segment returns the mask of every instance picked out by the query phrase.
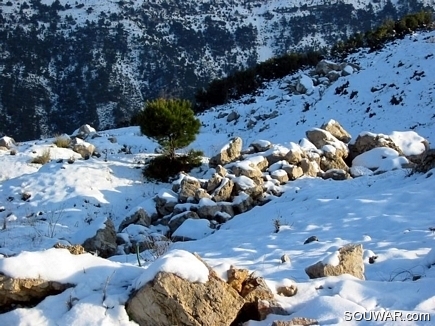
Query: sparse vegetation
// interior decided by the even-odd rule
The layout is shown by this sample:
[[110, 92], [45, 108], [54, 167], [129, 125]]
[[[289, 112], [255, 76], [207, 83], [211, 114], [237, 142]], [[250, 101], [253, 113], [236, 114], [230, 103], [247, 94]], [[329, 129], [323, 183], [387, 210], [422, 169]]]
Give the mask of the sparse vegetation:
[[61, 148], [69, 148], [69, 147], [71, 143], [71, 139], [63, 136], [57, 136], [54, 141], [53, 143], [58, 147]]
[[42, 154], [32, 159], [31, 163], [44, 165], [44, 164], [48, 163], [51, 159], [50, 154], [50, 149], [45, 149]]

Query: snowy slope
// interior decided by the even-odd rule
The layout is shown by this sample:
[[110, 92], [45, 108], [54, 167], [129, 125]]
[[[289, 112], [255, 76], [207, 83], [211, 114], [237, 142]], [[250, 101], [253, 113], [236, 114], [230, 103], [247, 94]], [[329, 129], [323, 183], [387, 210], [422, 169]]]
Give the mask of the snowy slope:
[[[316, 178], [302, 178], [282, 186], [283, 194], [265, 205], [236, 216], [217, 231], [197, 241], [172, 243], [169, 254], [153, 265], [142, 260], [143, 267], [139, 267], [135, 255], [118, 255], [106, 260], [90, 255], [74, 257], [64, 250], [50, 249], [57, 242], [81, 242], [100, 228], [108, 217], [112, 218], [116, 227], [139, 206], [152, 213], [153, 209], [153, 196], [170, 185], [144, 182], [141, 175], [142, 164], [154, 151], [156, 144], [140, 134], [137, 126], [101, 132], [99, 137], [90, 140], [99, 150], [101, 157], [67, 163], [73, 152], [51, 147], [52, 138], [18, 144], [16, 156], [0, 152], [0, 247], [0, 272], [17, 277], [30, 277], [69, 282], [77, 285], [56, 296], [49, 297], [32, 309], [22, 308], [0, 315], [0, 325], [135, 325], [129, 319], [123, 306], [131, 290], [149, 280], [159, 270], [178, 271], [184, 278], [203, 281], [206, 275], [183, 250], [199, 253], [222, 277], [230, 265], [247, 269], [265, 278], [272, 291], [279, 285], [296, 284], [299, 290], [295, 297], [276, 297], [291, 315], [286, 317], [271, 316], [265, 321], [247, 323], [251, 325], [266, 326], [276, 319], [285, 320], [298, 316], [315, 318], [323, 325], [397, 325], [393, 320], [360, 322], [347, 320], [345, 312], [385, 311], [428, 313], [435, 319], [435, 268], [435, 234], [428, 228], [433, 228], [435, 176], [430, 173], [409, 175], [409, 171], [401, 169], [374, 176], [365, 176], [345, 181], [324, 180]], [[435, 142], [434, 68], [435, 32], [414, 34], [401, 41], [396, 41], [377, 53], [360, 52], [348, 59], [361, 66], [360, 70], [339, 79], [329, 87], [314, 86], [311, 95], [292, 95], [286, 86], [288, 81], [309, 74], [308, 70], [268, 84], [256, 95], [203, 113], [200, 117], [203, 127], [192, 147], [204, 150], [207, 156], [214, 154], [233, 136], [242, 136], [245, 148], [254, 140], [263, 139], [287, 147], [305, 137], [305, 131], [321, 125], [330, 119], [338, 120], [354, 138], [363, 131], [388, 134], [412, 130], [430, 141]], [[318, 261], [332, 261], [337, 249], [348, 243], [361, 243], [365, 251], [365, 282], [347, 275], [310, 280], [303, 270]], [[48, 147], [53, 160], [42, 167], [28, 162]], [[230, 123], [217, 115], [235, 110], [240, 113], [239, 119]], [[262, 120], [255, 117], [275, 111], [278, 116]], [[348, 83], [347, 93], [336, 94], [336, 88]], [[315, 235], [320, 241], [304, 245], [304, 240]], [[284, 253], [290, 257], [290, 263], [282, 264], [280, 258]], [[23, 202], [20, 195], [28, 191], [33, 197]], [[274, 220], [280, 220], [281, 232], [275, 233]], [[403, 98], [397, 106], [390, 103], [393, 96]], [[375, 264], [368, 264], [368, 257], [374, 254], [378, 256]], [[430, 322], [404, 322], [408, 325], [430, 325]], [[203, 176], [208, 174], [205, 166], [194, 175]], [[247, 126], [249, 119], [256, 119], [256, 124], [250, 130]], [[117, 137], [117, 143], [110, 143], [108, 137]], [[127, 147], [133, 154], [125, 154]], [[66, 304], [74, 298], [71, 307]]]

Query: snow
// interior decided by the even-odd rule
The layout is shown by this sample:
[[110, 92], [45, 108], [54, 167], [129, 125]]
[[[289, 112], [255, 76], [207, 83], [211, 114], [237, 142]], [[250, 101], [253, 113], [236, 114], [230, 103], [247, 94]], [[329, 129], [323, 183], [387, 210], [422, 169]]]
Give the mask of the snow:
[[[102, 153], [107, 152], [107, 158], [77, 159], [72, 165], [64, 161], [74, 155], [73, 150], [51, 147], [54, 139], [50, 138], [16, 144], [17, 154], [0, 151], [0, 272], [15, 277], [28, 277], [68, 283], [74, 285], [62, 293], [48, 297], [33, 308], [19, 308], [0, 315], [0, 325], [134, 325], [123, 308], [131, 293], [153, 279], [159, 271], [171, 272], [193, 282], [207, 282], [208, 268], [191, 253], [195, 252], [223, 278], [230, 265], [246, 269], [264, 278], [269, 286], [290, 282], [298, 287], [298, 293], [292, 298], [274, 296], [290, 316], [269, 315], [265, 321], [250, 321], [246, 325], [267, 326], [274, 320], [289, 320], [298, 316], [318, 319], [320, 325], [358, 325], [356, 321], [345, 321], [345, 312], [383, 311], [424, 312], [435, 318], [435, 261], [434, 202], [435, 172], [409, 174], [409, 170], [400, 168], [407, 161], [394, 150], [384, 148], [371, 150], [355, 158], [351, 171], [355, 178], [343, 181], [325, 180], [305, 177], [280, 185], [269, 179], [262, 187], [275, 189], [281, 196], [269, 196], [269, 202], [233, 217], [223, 212], [216, 213], [226, 222], [212, 230], [208, 220], [187, 220], [176, 230], [179, 236], [199, 239], [185, 242], [168, 242], [168, 251], [150, 261], [134, 254], [121, 254], [105, 259], [89, 254], [75, 256], [63, 249], [53, 249], [53, 244], [80, 242], [92, 235], [110, 218], [117, 229], [123, 220], [142, 207], [151, 216], [156, 214], [155, 196], [177, 204], [177, 194], [171, 190], [172, 184], [149, 182], [142, 177], [143, 162], [153, 156], [157, 143], [140, 134], [138, 126], [98, 132], [101, 137], [88, 140]], [[435, 32], [425, 33], [419, 32], [391, 44], [381, 51], [369, 53], [362, 51], [351, 56], [361, 68], [326, 88], [315, 86], [311, 95], [295, 95], [279, 87], [282, 81], [272, 81], [259, 91], [254, 102], [241, 99], [199, 115], [203, 128], [191, 147], [215, 155], [221, 144], [228, 143], [230, 137], [240, 136], [247, 145], [258, 139], [270, 141], [273, 145], [267, 152], [248, 157], [241, 167], [248, 168], [273, 153], [283, 154], [300, 147], [319, 152], [306, 138], [305, 132], [335, 118], [355, 139], [358, 134], [388, 135], [406, 155], [420, 154], [424, 150], [423, 139], [433, 144], [435, 140], [433, 95], [435, 91], [435, 74], [426, 73], [421, 82], [410, 78], [416, 70], [435, 71], [433, 54], [433, 43], [426, 41], [435, 37]], [[305, 268], [320, 261], [337, 264], [337, 249], [349, 243], [364, 244], [365, 281], [346, 275], [310, 280], [305, 272]], [[150, 234], [166, 233], [167, 226], [146, 227], [131, 225], [118, 235], [128, 242]], [[251, 115], [268, 114], [274, 110], [280, 112], [277, 117], [258, 122], [251, 130], [245, 126]], [[32, 157], [48, 148], [54, 160], [42, 166], [29, 163]], [[237, 111], [241, 116], [234, 125], [217, 118], [217, 113]], [[356, 97], [335, 94], [335, 88], [348, 81], [348, 92], [359, 90]], [[213, 173], [204, 165], [191, 174], [198, 179]], [[404, 91], [403, 105], [390, 105], [391, 96]], [[397, 85], [372, 93], [371, 88], [384, 83]], [[243, 177], [231, 178], [248, 189], [252, 184]], [[217, 206], [211, 199], [202, 198], [198, 206]], [[238, 205], [250, 197], [242, 192], [234, 201]], [[361, 323], [367, 325], [393, 325], [394, 321]], [[304, 246], [304, 240], [314, 235], [320, 240]], [[132, 147], [132, 154], [125, 154], [120, 150], [124, 144]], [[290, 256], [291, 264], [280, 264], [282, 254]], [[20, 200], [25, 190], [33, 196], [27, 201]], [[282, 226], [276, 234], [274, 220], [279, 220]], [[416, 321], [407, 325], [427, 325], [431, 323]], [[193, 207], [190, 203], [176, 206], [181, 209]], [[305, 101], [311, 105], [309, 111], [303, 111]], [[108, 137], [117, 137], [118, 143], [111, 143]], [[378, 257], [372, 265], [369, 260], [373, 255]], [[71, 309], [65, 304], [74, 298]], [[290, 101], [281, 101], [286, 95]], [[333, 150], [328, 145], [323, 150]]]

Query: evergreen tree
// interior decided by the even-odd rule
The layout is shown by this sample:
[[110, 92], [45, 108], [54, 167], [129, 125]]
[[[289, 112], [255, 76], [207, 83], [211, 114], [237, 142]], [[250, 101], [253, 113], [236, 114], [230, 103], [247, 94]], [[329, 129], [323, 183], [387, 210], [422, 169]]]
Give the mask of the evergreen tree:
[[175, 150], [188, 146], [195, 139], [200, 127], [200, 121], [195, 118], [190, 101], [179, 99], [164, 99], [160, 98], [153, 101], [147, 102], [144, 109], [137, 115], [138, 123], [142, 133], [147, 136], [156, 140], [163, 148], [166, 152], [166, 156], [172, 161], [176, 158]]

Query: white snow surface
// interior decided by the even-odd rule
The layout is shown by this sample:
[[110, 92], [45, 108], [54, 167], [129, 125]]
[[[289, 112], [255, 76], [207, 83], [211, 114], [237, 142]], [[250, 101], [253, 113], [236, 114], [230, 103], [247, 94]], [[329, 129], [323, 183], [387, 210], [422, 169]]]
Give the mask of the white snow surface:
[[[359, 159], [361, 165], [352, 167], [361, 177], [340, 181], [304, 177], [280, 186], [268, 182], [266, 186], [275, 187], [283, 193], [266, 204], [234, 217], [215, 230], [195, 241], [170, 243], [168, 252], [153, 262], [147, 261], [140, 255], [141, 268], [135, 255], [119, 253], [107, 260], [89, 254], [74, 256], [65, 250], [52, 248], [57, 242], [70, 243], [81, 241], [102, 227], [109, 217], [116, 227], [138, 207], [142, 207], [151, 215], [155, 210], [153, 198], [157, 196], [175, 203], [177, 194], [171, 190], [171, 184], [147, 182], [142, 175], [143, 162], [153, 155], [156, 143], [140, 134], [138, 126], [97, 132], [101, 137], [87, 140], [108, 157], [77, 160], [71, 165], [65, 161], [75, 154], [71, 150], [52, 148], [53, 138], [16, 144], [17, 154], [0, 151], [0, 272], [15, 277], [31, 277], [74, 284], [67, 291], [46, 298], [33, 308], [19, 308], [0, 315], [0, 325], [137, 325], [127, 315], [124, 305], [132, 292], [154, 278], [159, 271], [171, 272], [194, 282], [206, 282], [209, 270], [191, 253], [195, 252], [222, 276], [231, 265], [247, 269], [264, 278], [269, 285], [283, 284], [290, 281], [298, 287], [298, 293], [292, 298], [275, 297], [290, 316], [269, 316], [265, 321], [250, 321], [246, 325], [267, 326], [274, 320], [287, 320], [299, 316], [317, 319], [321, 325], [396, 325], [394, 321], [345, 321], [345, 312], [384, 311], [410, 313], [429, 313], [435, 319], [435, 241], [434, 202], [435, 170], [424, 174], [411, 174], [400, 166], [404, 160], [388, 149]], [[255, 98], [250, 96], [210, 110], [199, 115], [203, 127], [191, 148], [200, 149], [210, 157], [233, 137], [239, 135], [247, 145], [260, 138], [269, 141], [274, 145], [263, 157], [275, 152], [285, 153], [299, 143], [302, 148], [313, 147], [304, 137], [306, 131], [320, 126], [331, 119], [337, 120], [354, 138], [364, 131], [389, 135], [406, 154], [419, 154], [423, 149], [421, 141], [435, 142], [435, 59], [433, 55], [435, 32], [419, 32], [396, 41], [378, 52], [359, 51], [350, 58], [362, 68], [340, 78], [328, 88], [314, 86], [312, 95], [294, 95], [280, 87], [281, 79], [268, 83]], [[323, 260], [334, 262], [336, 249], [351, 243], [361, 243], [367, 255], [373, 253], [378, 257], [373, 265], [364, 259], [366, 281], [346, 275], [310, 280], [304, 268]], [[42, 166], [30, 163], [31, 159], [48, 147], [52, 156], [51, 162]], [[248, 129], [245, 122], [252, 116], [269, 113], [278, 110], [278, 117], [258, 121], [252, 129]], [[216, 117], [220, 113], [234, 111], [242, 115], [234, 125]], [[204, 164], [190, 174], [199, 179], [212, 174]], [[182, 234], [205, 229], [196, 223], [187, 222]], [[348, 95], [335, 94], [335, 88], [348, 82]], [[391, 105], [391, 97], [402, 93], [403, 101], [398, 105]], [[146, 231], [134, 226], [127, 229], [134, 237]], [[304, 246], [304, 241], [313, 234], [320, 240]], [[280, 258], [285, 253], [291, 258], [291, 264], [281, 264]], [[409, 321], [405, 325], [431, 325], [426, 321]], [[374, 174], [368, 168], [383, 169], [389, 165], [384, 174]], [[121, 152], [123, 145], [131, 146], [132, 155]], [[208, 199], [201, 199], [200, 206], [217, 204]], [[275, 234], [274, 222], [278, 219], [283, 227]], [[426, 71], [420, 79], [412, 78], [415, 71]], [[24, 191], [32, 195], [26, 202], [20, 198]], [[241, 193], [234, 201], [241, 202], [249, 195]], [[118, 143], [110, 143], [108, 137], [117, 137]], [[71, 308], [65, 304], [74, 297]], [[306, 102], [310, 104], [309, 110], [303, 110]], [[358, 92], [352, 99], [352, 91]]]

